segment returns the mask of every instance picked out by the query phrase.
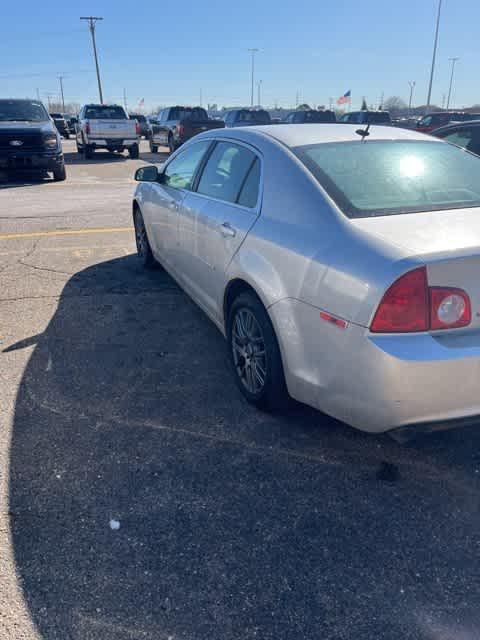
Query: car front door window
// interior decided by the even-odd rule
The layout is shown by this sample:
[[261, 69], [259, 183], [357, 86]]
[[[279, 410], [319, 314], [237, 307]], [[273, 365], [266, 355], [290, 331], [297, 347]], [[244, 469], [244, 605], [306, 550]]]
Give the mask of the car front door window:
[[191, 145], [174, 158], [167, 166], [164, 172], [164, 176], [163, 185], [177, 189], [191, 189], [194, 177], [197, 169], [204, 155], [211, 143], [208, 139]]

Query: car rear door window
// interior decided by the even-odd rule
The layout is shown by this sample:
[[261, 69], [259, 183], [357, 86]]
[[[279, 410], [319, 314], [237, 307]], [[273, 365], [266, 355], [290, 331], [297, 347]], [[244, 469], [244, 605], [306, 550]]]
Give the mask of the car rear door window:
[[260, 162], [258, 158], [256, 158], [247, 175], [238, 198], [238, 204], [249, 208], [253, 208], [256, 206], [258, 198], [260, 182]]
[[446, 136], [442, 136], [445, 140], [449, 142], [457, 145], [464, 148], [467, 148], [471, 141], [472, 137], [472, 129], [455, 129], [447, 134]]
[[210, 139], [195, 143], [189, 146], [176, 156], [167, 166], [164, 172], [164, 177], [163, 184], [170, 187], [178, 189], [191, 189], [192, 184], [197, 170], [204, 155], [211, 144]]
[[256, 159], [255, 154], [242, 146], [227, 142], [218, 142], [210, 156], [205, 166], [197, 188], [198, 193], [232, 203], [236, 203], [241, 191], [244, 186], [245, 180]]

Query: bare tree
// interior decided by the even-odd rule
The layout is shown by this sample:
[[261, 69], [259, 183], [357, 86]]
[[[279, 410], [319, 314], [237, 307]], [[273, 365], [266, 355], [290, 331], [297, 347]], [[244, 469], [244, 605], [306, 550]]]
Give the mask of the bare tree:
[[394, 96], [387, 98], [384, 102], [383, 109], [390, 112], [399, 112], [403, 111], [407, 109], [407, 104], [403, 99], [398, 96]]

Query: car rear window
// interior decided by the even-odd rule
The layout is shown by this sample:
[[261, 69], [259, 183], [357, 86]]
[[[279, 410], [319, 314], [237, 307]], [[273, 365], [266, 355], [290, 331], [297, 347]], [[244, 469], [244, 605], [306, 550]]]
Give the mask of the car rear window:
[[308, 111], [304, 112], [304, 123], [331, 123], [336, 121], [335, 113], [331, 111], [317, 111], [311, 110], [313, 111]]
[[455, 208], [480, 207], [480, 159], [454, 146], [440, 142], [375, 140], [363, 142], [359, 141], [317, 144], [294, 148], [295, 153], [319, 181], [322, 186], [345, 214], [352, 218], [444, 210]]
[[368, 112], [368, 117], [367, 122], [374, 124], [380, 124], [391, 123], [391, 119], [389, 113], [387, 112], [376, 111]]
[[204, 121], [208, 120], [208, 115], [205, 109], [199, 108], [171, 108], [169, 116], [169, 120], [183, 120], [200, 121]]
[[134, 114], [130, 114], [129, 118], [137, 120], [139, 122], [146, 122], [146, 117], [143, 115]]
[[100, 105], [96, 106], [87, 108], [85, 114], [85, 118], [90, 119], [127, 119], [127, 116], [125, 112], [122, 107], [116, 106], [103, 106]]
[[270, 124], [271, 122], [270, 114], [268, 112], [261, 110], [255, 111], [243, 110], [239, 112], [238, 119], [239, 122], [253, 122], [260, 125], [263, 124]]

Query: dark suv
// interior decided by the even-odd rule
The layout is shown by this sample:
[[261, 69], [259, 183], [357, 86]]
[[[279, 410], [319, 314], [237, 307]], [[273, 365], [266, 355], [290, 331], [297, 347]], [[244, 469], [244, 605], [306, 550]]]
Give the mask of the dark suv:
[[67, 121], [62, 113], [50, 113], [50, 117], [52, 118], [57, 129], [61, 136], [65, 138], [65, 139], [69, 139], [70, 132]]
[[334, 112], [330, 110], [299, 110], [289, 114], [285, 119], [285, 123], [290, 124], [327, 123], [336, 123], [336, 117]]
[[142, 114], [130, 113], [129, 118], [138, 122], [139, 126], [139, 132], [142, 137], [148, 138], [149, 134], [149, 125], [146, 116]]
[[50, 117], [42, 103], [38, 101], [19, 99], [0, 99], [0, 170], [13, 173], [26, 172], [52, 172], [55, 181], [65, 180], [66, 174], [60, 136]]
[[340, 122], [354, 124], [366, 124], [389, 125], [391, 124], [391, 120], [389, 112], [385, 111], [372, 111], [362, 110], [360, 111], [354, 111], [346, 113], [340, 118]]
[[238, 109], [234, 110], [231, 110], [226, 113], [224, 117], [225, 127], [239, 127], [244, 126], [267, 125], [271, 124], [270, 114], [266, 111], [261, 109], [256, 110], [252, 109]]

